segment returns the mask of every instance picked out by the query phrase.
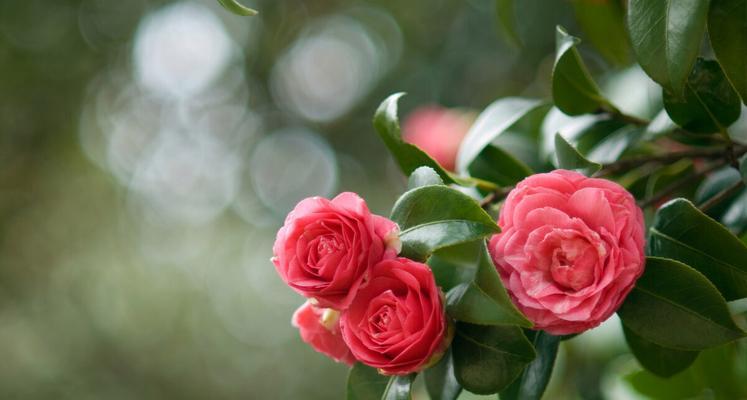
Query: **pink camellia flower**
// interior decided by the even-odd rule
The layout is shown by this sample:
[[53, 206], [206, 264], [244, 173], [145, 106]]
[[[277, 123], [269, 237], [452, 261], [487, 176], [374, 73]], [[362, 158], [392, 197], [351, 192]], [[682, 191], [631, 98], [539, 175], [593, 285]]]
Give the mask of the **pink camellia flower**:
[[394, 222], [370, 212], [363, 199], [353, 193], [343, 193], [331, 200], [315, 197], [302, 200], [286, 218], [284, 226], [278, 232], [273, 248], [274, 256], [272, 260], [280, 277], [293, 289], [304, 296], [313, 299], [319, 307], [343, 310], [348, 306], [358, 289], [364, 282], [371, 267], [383, 259], [396, 257], [401, 247], [398, 236], [398, 227]]
[[535, 328], [557, 335], [577, 333], [597, 326], [617, 310], [644, 269], [644, 222], [642, 212], [636, 205], [634, 198], [620, 185], [607, 180], [588, 178], [578, 173], [565, 170], [557, 170], [552, 172], [530, 176], [518, 184], [509, 194], [502, 208], [498, 222], [503, 232], [491, 237], [489, 249], [501, 278], [515, 304], [535, 324]]
[[428, 154], [447, 170], [454, 170], [460, 144], [470, 127], [474, 118], [471, 114], [433, 105], [419, 108], [412, 112], [403, 123], [403, 136], [404, 140], [419, 147]]
[[319, 352], [326, 355], [336, 361], [351, 365], [356, 361], [348, 347], [343, 340], [339, 327], [339, 312], [331, 309], [321, 309], [314, 306], [308, 301], [295, 311], [292, 318], [292, 325], [298, 328], [303, 341]]
[[450, 326], [446, 319], [442, 293], [435, 283], [434, 276], [427, 265], [404, 258], [384, 260], [372, 268], [369, 284], [358, 292], [349, 309], [341, 314], [341, 329], [345, 340], [354, 355], [360, 362], [379, 369], [381, 373], [389, 375], [403, 375], [422, 370], [438, 361], [447, 347], [452, 336]]

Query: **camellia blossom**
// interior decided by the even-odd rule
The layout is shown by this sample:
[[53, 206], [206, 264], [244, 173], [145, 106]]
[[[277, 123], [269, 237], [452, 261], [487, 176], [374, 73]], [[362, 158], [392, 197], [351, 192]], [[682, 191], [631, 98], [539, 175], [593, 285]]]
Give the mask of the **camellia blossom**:
[[342, 313], [340, 324], [344, 339], [353, 354], [360, 362], [379, 369], [381, 373], [389, 375], [404, 375], [421, 370], [437, 362], [448, 346], [452, 336], [450, 326], [446, 318], [442, 294], [435, 281], [433, 274], [427, 265], [404, 258], [397, 258], [380, 262], [372, 269], [369, 284], [360, 289], [348, 310]]
[[454, 170], [458, 151], [462, 140], [468, 131], [475, 117], [468, 113], [433, 105], [419, 108], [412, 112], [404, 122], [402, 131], [404, 140], [419, 147], [446, 169]]
[[618, 184], [607, 180], [588, 178], [578, 173], [565, 170], [557, 170], [552, 172], [530, 176], [518, 184], [509, 194], [501, 210], [498, 223], [502, 232], [491, 237], [489, 249], [501, 278], [515, 304], [534, 323], [534, 327], [558, 335], [577, 333], [597, 326], [617, 310], [644, 269], [644, 217], [631, 194]]
[[292, 325], [298, 328], [303, 341], [319, 352], [326, 355], [336, 361], [351, 365], [356, 361], [342, 337], [339, 327], [339, 312], [331, 309], [325, 309], [317, 308], [307, 301], [294, 312], [292, 319]]
[[280, 277], [293, 289], [304, 296], [313, 299], [319, 307], [343, 310], [348, 306], [358, 289], [364, 282], [371, 268], [381, 260], [396, 257], [401, 247], [398, 235], [399, 229], [395, 223], [385, 218], [371, 213], [363, 200], [357, 194], [345, 192], [330, 200], [318, 196], [302, 200], [286, 218], [284, 225], [278, 232], [273, 248], [274, 256], [272, 260]]

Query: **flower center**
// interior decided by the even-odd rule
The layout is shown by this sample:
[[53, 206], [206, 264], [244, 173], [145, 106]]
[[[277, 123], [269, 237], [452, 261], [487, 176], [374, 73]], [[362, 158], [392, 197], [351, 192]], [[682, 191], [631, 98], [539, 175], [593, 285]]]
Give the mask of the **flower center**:
[[319, 239], [317, 246], [317, 253], [321, 256], [328, 255], [345, 249], [344, 244], [340, 243], [336, 237], [332, 236], [324, 236]]
[[598, 260], [596, 252], [593, 246], [585, 240], [577, 237], [565, 239], [560, 241], [559, 246], [552, 251], [552, 257], [550, 267], [550, 272], [554, 281], [559, 285], [565, 288], [577, 291], [590, 285], [594, 279], [594, 269]]

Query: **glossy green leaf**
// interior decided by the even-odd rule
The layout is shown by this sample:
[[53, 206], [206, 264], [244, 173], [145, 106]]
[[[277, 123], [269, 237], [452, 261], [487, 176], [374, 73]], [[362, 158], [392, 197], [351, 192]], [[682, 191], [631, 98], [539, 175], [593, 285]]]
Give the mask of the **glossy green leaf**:
[[412, 189], [423, 186], [434, 185], [443, 185], [444, 183], [440, 176], [436, 171], [429, 167], [419, 167], [413, 171], [408, 180], [408, 189]]
[[739, 96], [726, 78], [717, 61], [698, 59], [686, 82], [683, 96], [677, 95], [667, 91], [664, 92], [664, 104], [667, 112], [673, 121], [687, 130], [696, 133], [709, 133], [722, 131], [728, 126], [738, 119], [741, 111], [741, 105]]
[[687, 200], [680, 198], [668, 202], [658, 210], [651, 228], [648, 243], [648, 251], [650, 255], [678, 260], [697, 270], [708, 278], [719, 290], [726, 300], [734, 300], [747, 297], [747, 246], [721, 224], [704, 214]]
[[469, 172], [471, 176], [492, 182], [501, 186], [510, 186], [514, 185], [526, 177], [533, 174], [533, 170], [509, 153], [498, 147], [488, 145], [480, 154], [469, 166]]
[[585, 36], [608, 61], [617, 65], [623, 65], [629, 62], [630, 50], [628, 36], [625, 26], [625, 13], [621, 3], [617, 1], [579, 0], [572, 0], [577, 22], [585, 34]]
[[528, 365], [519, 378], [514, 381], [511, 385], [500, 393], [500, 400], [540, 400], [549, 382], [553, 369], [558, 350], [559, 345], [563, 337], [551, 335], [543, 331], [532, 331], [530, 338], [538, 356]]
[[390, 377], [379, 374], [376, 369], [365, 365], [361, 363], [356, 363], [349, 372], [347, 383], [347, 400], [381, 400], [386, 390], [390, 380]]
[[531, 323], [523, 316], [513, 304], [508, 295], [493, 264], [484, 242], [480, 241], [475, 244], [474, 254], [476, 258], [477, 267], [473, 279], [468, 282], [459, 285], [450, 290], [446, 295], [447, 311], [450, 316], [456, 320], [483, 325], [516, 325], [526, 327], [531, 327]]
[[415, 374], [411, 374], [403, 376], [393, 376], [390, 378], [388, 383], [380, 400], [412, 400], [411, 389]]
[[523, 370], [535, 357], [535, 352], [531, 344], [526, 338], [520, 328], [512, 326], [483, 326], [464, 323], [458, 323], [452, 347], [455, 376], [460, 385], [470, 392], [478, 394], [492, 394], [501, 391], [517, 378]]
[[705, 29], [709, 2], [702, 0], [629, 0], [627, 22], [632, 45], [638, 62], [649, 76], [668, 90], [676, 94], [681, 94], [686, 80], [698, 54]]
[[437, 251], [429, 258], [427, 262], [434, 274], [437, 284], [446, 292], [458, 285], [467, 282], [471, 282], [477, 269], [477, 264], [480, 257], [478, 252], [479, 250], [480, 241], [474, 241], [444, 248]]
[[462, 390], [461, 385], [457, 382], [454, 370], [453, 356], [450, 348], [437, 364], [430, 368], [424, 371], [424, 379], [427, 392], [431, 400], [456, 400]]
[[593, 174], [599, 170], [603, 166], [587, 159], [582, 155], [559, 134], [556, 134], [555, 139], [555, 147], [558, 167], [563, 169], [576, 170], [580, 171], [588, 176]]
[[747, 185], [747, 155], [741, 159], [739, 166], [740, 172], [743, 180]]
[[[454, 183], [464, 186], [474, 186], [480, 184], [474, 180], [459, 177], [447, 171], [428, 155], [416, 146], [406, 142], [401, 137], [401, 132], [397, 113], [398, 107], [397, 102], [405, 93], [397, 93], [390, 96], [383, 101], [375, 113], [373, 121], [375, 129], [386, 146], [405, 175], [409, 176], [418, 168], [424, 166], [429, 167], [438, 173], [444, 183], [450, 184]], [[494, 189], [495, 185], [491, 185], [488, 190]]]
[[669, 400], [700, 399], [705, 387], [704, 382], [695, 375], [692, 370], [689, 369], [670, 378], [665, 378], [657, 376], [647, 371], [643, 370], [632, 373], [626, 376], [625, 380], [632, 386], [634, 390], [650, 399], [659, 400]]
[[614, 108], [602, 95], [599, 88], [592, 78], [581, 58], [576, 46], [581, 40], [568, 34], [562, 27], [558, 26], [556, 33], [556, 56], [552, 76], [552, 93], [555, 106], [568, 115], [577, 115], [591, 113], [603, 107]]
[[255, 10], [242, 5], [236, 0], [218, 0], [219, 3], [226, 9], [238, 15], [245, 16], [253, 16], [259, 13]]
[[708, 21], [708, 29], [711, 46], [724, 71], [736, 90], [741, 94], [742, 100], [747, 105], [747, 21], [747, 0], [711, 0]]
[[480, 239], [500, 231], [494, 220], [482, 209], [477, 201], [455, 189], [441, 185], [432, 185], [415, 188], [405, 193], [396, 201], [390, 218], [397, 223], [401, 230], [400, 238], [403, 246], [402, 255], [419, 260], [424, 260], [433, 252], [439, 249], [457, 244]]
[[626, 340], [632, 352], [640, 364], [647, 370], [658, 376], [665, 377], [670, 377], [688, 368], [697, 359], [699, 351], [688, 351], [671, 349], [659, 346], [641, 337], [630, 330], [623, 323], [623, 329]]
[[598, 142], [587, 154], [588, 159], [601, 164], [607, 164], [618, 160], [628, 148], [632, 147], [641, 140], [645, 133], [645, 128], [628, 125], [621, 128], [615, 131]]
[[648, 257], [644, 273], [638, 280], [618, 312], [624, 324], [632, 331], [646, 340], [667, 348], [696, 351], [724, 344], [744, 336], [743, 332], [734, 324], [724, 299], [713, 285], [698, 271], [680, 262], [664, 258]]
[[510, 43], [519, 46], [522, 44], [516, 29], [516, 24], [515, 5], [514, 0], [496, 0], [496, 12], [499, 25], [505, 36], [506, 36]]
[[456, 165], [459, 173], [465, 173], [472, 162], [489, 144], [523, 117], [542, 106], [543, 102], [539, 100], [514, 97], [507, 97], [496, 101], [489, 105], [477, 118], [463, 140], [458, 153]]

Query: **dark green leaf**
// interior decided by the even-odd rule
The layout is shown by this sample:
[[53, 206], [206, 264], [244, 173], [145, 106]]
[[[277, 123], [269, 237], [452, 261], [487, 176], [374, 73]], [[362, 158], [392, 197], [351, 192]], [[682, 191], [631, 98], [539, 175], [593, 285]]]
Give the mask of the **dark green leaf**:
[[495, 139], [527, 114], [543, 105], [543, 101], [514, 97], [508, 97], [496, 101], [489, 105], [478, 117], [466, 135], [461, 145], [456, 161], [457, 171], [464, 174], [474, 159]]
[[242, 5], [236, 0], [218, 0], [219, 3], [226, 9], [238, 15], [245, 16], [253, 16], [259, 13], [255, 10]]
[[390, 377], [379, 374], [376, 369], [357, 362], [350, 371], [348, 376], [347, 387], [347, 400], [381, 400], [386, 390], [390, 380]]
[[520, 375], [522, 371], [535, 357], [535, 352], [531, 344], [525, 337], [520, 328], [513, 326], [483, 326], [464, 323], [458, 323], [452, 347], [456, 379], [462, 387], [471, 392], [478, 394], [492, 394], [501, 391]]
[[482, 238], [501, 231], [494, 220], [486, 213], [474, 199], [452, 188], [441, 185], [431, 185], [416, 188], [407, 192], [400, 197], [395, 204], [390, 218], [397, 223], [402, 231], [400, 235], [402, 242], [404, 256], [424, 261], [434, 250]]
[[687, 200], [681, 198], [670, 201], [658, 210], [651, 228], [648, 246], [649, 255], [674, 259], [686, 263], [706, 276], [719, 290], [728, 301], [747, 297], [747, 246], [718, 222], [705, 215]]
[[588, 159], [593, 160], [598, 163], [603, 164], [611, 163], [618, 160], [623, 153], [629, 148], [637, 143], [644, 136], [645, 129], [639, 127], [627, 125], [615, 131], [601, 140], [587, 153]]
[[474, 254], [477, 258], [476, 262], [477, 266], [474, 277], [470, 282], [460, 284], [449, 291], [446, 296], [447, 312], [455, 320], [484, 325], [516, 325], [526, 327], [531, 327], [531, 323], [518, 311], [511, 301], [499, 277], [485, 246], [484, 242], [480, 241], [475, 244]]
[[405, 376], [392, 376], [389, 381], [381, 398], [381, 400], [411, 400], [411, 388], [415, 375], [416, 374], [410, 374]]
[[577, 21], [588, 39], [607, 60], [618, 65], [625, 65], [629, 59], [629, 41], [624, 22], [624, 10], [620, 2], [616, 1], [582, 0], [572, 0]]
[[562, 27], [558, 26], [556, 34], [556, 57], [552, 75], [552, 92], [555, 106], [568, 115], [579, 115], [593, 112], [603, 107], [614, 108], [602, 95], [598, 86], [593, 80], [576, 49], [576, 45], [581, 41], [577, 38], [569, 35]]
[[701, 0], [629, 0], [628, 5], [628, 26], [632, 44], [637, 60], [646, 73], [655, 81], [673, 93], [681, 95], [686, 80], [698, 54], [705, 29], [709, 2]]
[[[402, 140], [400, 128], [397, 113], [397, 105], [398, 99], [405, 93], [398, 93], [390, 96], [383, 101], [375, 113], [373, 123], [377, 132], [405, 175], [409, 176], [418, 168], [422, 166], [429, 167], [438, 173], [444, 183], [450, 184], [454, 183], [464, 186], [475, 186], [481, 184], [473, 179], [464, 178], [454, 175], [447, 171], [423, 151], [416, 146]], [[490, 185], [485, 189], [490, 190], [495, 189], [495, 185]]]
[[602, 167], [600, 164], [590, 161], [584, 157], [559, 134], [556, 134], [555, 139], [555, 149], [559, 168], [574, 170], [577, 170], [587, 175], [591, 175], [598, 171]]
[[471, 164], [469, 167], [469, 175], [492, 182], [500, 186], [510, 186], [514, 185], [526, 177], [533, 174], [533, 170], [509, 153], [495, 146], [487, 146]]
[[462, 388], [457, 381], [454, 371], [453, 357], [451, 353], [451, 348], [444, 355], [438, 363], [424, 372], [424, 378], [427, 391], [431, 400], [456, 400], [462, 390]]
[[505, 35], [509, 40], [509, 42], [520, 47], [521, 41], [516, 30], [516, 20], [514, 0], [496, 0], [496, 12], [499, 23]]
[[673, 121], [687, 130], [697, 133], [708, 133], [724, 131], [726, 127], [738, 119], [741, 111], [741, 105], [739, 97], [726, 78], [718, 63], [712, 60], [705, 60], [699, 58], [686, 82], [683, 96], [664, 91], [664, 104], [667, 112]]
[[472, 281], [475, 273], [480, 256], [478, 252], [479, 250], [480, 241], [475, 241], [448, 247], [438, 250], [429, 258], [427, 262], [434, 274], [437, 284], [446, 292], [459, 284]]
[[408, 189], [412, 189], [423, 186], [434, 185], [444, 185], [443, 181], [439, 175], [436, 171], [429, 167], [419, 167], [413, 171], [408, 180]]
[[740, 170], [743, 181], [747, 184], [747, 155], [745, 155], [741, 160], [739, 168]]
[[563, 337], [551, 335], [543, 331], [533, 331], [530, 337], [538, 356], [530, 363], [518, 379], [517, 379], [507, 388], [500, 393], [500, 400], [540, 400], [550, 379], [557, 354], [560, 342]]
[[727, 76], [735, 88], [741, 95], [743, 101], [747, 103], [747, 22], [747, 0], [711, 0], [708, 21], [708, 29], [711, 46], [718, 60]]
[[623, 322], [631, 331], [649, 341], [663, 347], [684, 350], [700, 350], [724, 344], [744, 336], [743, 332], [734, 324], [725, 301], [718, 291], [702, 274], [688, 266], [677, 261], [664, 258], [648, 257], [644, 273], [629, 294], [618, 312]]
[[658, 376], [665, 377], [669, 377], [682, 371], [689, 367], [695, 360], [700, 352], [696, 351], [687, 351], [664, 348], [642, 338], [623, 325], [623, 329], [626, 340], [632, 352], [641, 365], [647, 370]]
[[669, 400], [698, 399], [705, 388], [704, 383], [689, 369], [670, 378], [665, 378], [659, 377], [645, 370], [635, 372], [626, 376], [625, 380], [632, 386], [635, 391], [644, 395], [648, 398], [658, 400]]

